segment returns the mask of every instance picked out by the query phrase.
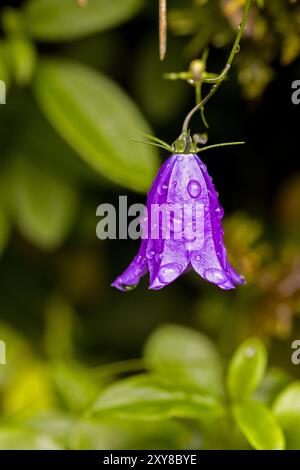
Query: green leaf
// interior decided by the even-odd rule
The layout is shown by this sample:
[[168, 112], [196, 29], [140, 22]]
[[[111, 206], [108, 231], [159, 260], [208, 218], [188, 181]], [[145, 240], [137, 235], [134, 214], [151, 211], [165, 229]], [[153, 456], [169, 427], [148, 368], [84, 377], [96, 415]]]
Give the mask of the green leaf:
[[18, 228], [26, 238], [40, 248], [49, 250], [57, 248], [63, 241], [70, 229], [77, 207], [77, 197], [72, 187], [49, 174], [44, 173], [36, 166], [24, 159], [18, 158], [14, 163], [11, 169], [12, 187], [13, 194], [14, 214]]
[[282, 427], [286, 436], [287, 448], [293, 450], [299, 450], [300, 446], [300, 381], [296, 381], [285, 388], [277, 397], [273, 405], [273, 411], [278, 421]]
[[282, 430], [270, 410], [260, 403], [252, 400], [251, 402], [250, 400], [243, 403], [234, 405], [232, 408], [233, 415], [238, 426], [242, 433], [253, 448], [259, 450], [283, 450], [285, 447], [285, 439]]
[[9, 39], [7, 47], [7, 53], [9, 58], [12, 76], [16, 83], [20, 86], [25, 86], [29, 84], [33, 76], [37, 61], [36, 51], [32, 43], [24, 38], [18, 37], [13, 37]]
[[219, 355], [213, 343], [205, 336], [198, 332], [188, 328], [169, 324], [161, 327], [152, 334], [145, 346], [144, 354], [146, 361], [151, 368], [160, 373], [163, 379], [172, 381], [184, 387], [195, 387], [200, 390], [208, 392], [213, 395], [218, 395], [222, 394], [222, 367]]
[[215, 398], [193, 393], [188, 393], [183, 390], [165, 384], [155, 377], [143, 375], [120, 381], [108, 387], [100, 396], [92, 408], [91, 415], [101, 415], [116, 416], [122, 418], [140, 420], [162, 420], [174, 417], [191, 418], [200, 418], [207, 413], [222, 414], [223, 410], [219, 402]]
[[49, 41], [72, 40], [98, 31], [102, 31], [114, 27], [127, 20], [137, 13], [143, 4], [143, 0], [114, 0], [110, 2], [106, 0], [89, 0], [87, 5], [83, 8], [80, 7], [77, 0], [29, 0], [26, 4], [23, 11], [23, 21], [25, 29], [35, 38], [40, 40]]
[[241, 400], [250, 396], [255, 390], [261, 382], [265, 373], [267, 361], [267, 353], [264, 344], [257, 338], [250, 338], [241, 344], [233, 356], [229, 365], [227, 380], [228, 391], [232, 400]]
[[58, 443], [52, 439], [49, 435], [45, 434], [31, 432], [29, 429], [0, 428], [0, 448], [10, 450], [62, 450]]
[[291, 382], [291, 378], [289, 374], [281, 369], [273, 367], [268, 369], [260, 385], [255, 392], [253, 398], [258, 400], [269, 406], [271, 405], [278, 394]]
[[95, 382], [89, 372], [89, 371], [79, 364], [74, 362], [62, 363], [64, 362], [57, 362], [52, 365], [50, 373], [53, 385], [56, 393], [62, 405], [67, 409], [74, 412], [83, 411], [94, 402], [98, 390]]
[[65, 61], [46, 61], [39, 66], [34, 86], [34, 90], [39, 103], [51, 123], [61, 135], [81, 156], [90, 166], [110, 180], [131, 189], [143, 192], [147, 191], [157, 170], [158, 165], [157, 152], [148, 146], [141, 146], [133, 143], [132, 138], [137, 135], [137, 129], [148, 131], [148, 126], [136, 107], [118, 86], [102, 75], [78, 64]]
[[10, 72], [8, 60], [8, 54], [7, 45], [4, 41], [0, 41], [0, 80], [4, 81], [7, 87], [9, 86], [11, 77], [10, 76]]

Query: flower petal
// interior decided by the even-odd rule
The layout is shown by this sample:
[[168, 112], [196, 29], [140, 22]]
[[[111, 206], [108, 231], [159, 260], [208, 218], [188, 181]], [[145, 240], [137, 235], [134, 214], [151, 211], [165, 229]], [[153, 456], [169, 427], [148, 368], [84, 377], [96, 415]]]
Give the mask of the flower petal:
[[147, 261], [145, 254], [147, 245], [147, 240], [142, 240], [138, 253], [126, 270], [110, 285], [122, 291], [129, 291], [133, 289], [138, 285], [141, 278], [148, 272], [148, 268]]
[[200, 181], [204, 181], [202, 196], [201, 195], [204, 206], [204, 244], [201, 250], [192, 250], [190, 256], [190, 261], [194, 269], [206, 280], [217, 285], [223, 289], [234, 289], [235, 277], [233, 274], [233, 270], [228, 268], [228, 263], [226, 251], [223, 241], [223, 231], [221, 221], [223, 214], [223, 210], [218, 201], [218, 197], [211, 179], [207, 171], [206, 167], [201, 161], [198, 156], [194, 156], [201, 173]]
[[[186, 240], [182, 239], [176, 239], [174, 232], [176, 229], [176, 215], [173, 214], [172, 223], [172, 227], [167, 227], [170, 231], [169, 238], [162, 239], [149, 242], [159, 254], [157, 255], [154, 263], [149, 262], [150, 278], [150, 284], [149, 289], [159, 289], [169, 284], [179, 277], [186, 269], [189, 263], [187, 244]], [[185, 202], [190, 199], [183, 189], [187, 184], [193, 171], [188, 166], [184, 164], [185, 160], [189, 156], [174, 155], [174, 162], [166, 179], [165, 184], [167, 191], [165, 199], [158, 198], [159, 204], [166, 203], [172, 212], [177, 204], [177, 209], [181, 208]], [[179, 229], [182, 236], [182, 217], [180, 218], [181, 226]]]
[[[146, 254], [149, 254], [148, 247], [149, 239], [142, 239], [138, 253], [129, 266], [111, 285], [122, 291], [127, 291], [131, 290], [137, 286], [140, 280], [148, 271], [148, 260]], [[153, 183], [148, 195], [147, 204], [147, 209], [149, 214], [151, 201], [155, 199], [159, 193], [160, 186], [164, 181], [174, 159], [172, 155], [161, 167]], [[148, 224], [148, 218], [143, 222]]]

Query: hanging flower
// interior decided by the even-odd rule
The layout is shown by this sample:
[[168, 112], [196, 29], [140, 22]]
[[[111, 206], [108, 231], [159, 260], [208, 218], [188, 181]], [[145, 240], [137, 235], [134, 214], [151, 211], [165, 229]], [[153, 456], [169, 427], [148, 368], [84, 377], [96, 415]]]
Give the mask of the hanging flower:
[[[111, 285], [123, 291], [130, 290], [135, 287], [146, 273], [150, 272], [150, 289], [160, 289], [174, 281], [187, 270], [192, 268], [204, 279], [226, 290], [235, 288], [235, 284], [241, 284], [245, 281], [232, 267], [228, 261], [225, 247], [223, 241], [223, 231], [221, 221], [224, 212], [218, 201], [218, 196], [206, 167], [196, 153], [183, 154], [177, 153], [168, 158], [160, 170], [148, 195], [147, 206], [147, 215], [143, 220], [143, 228], [149, 235], [142, 240], [138, 254], [126, 270]], [[164, 207], [171, 216], [169, 221], [163, 220], [155, 215], [153, 208]]]

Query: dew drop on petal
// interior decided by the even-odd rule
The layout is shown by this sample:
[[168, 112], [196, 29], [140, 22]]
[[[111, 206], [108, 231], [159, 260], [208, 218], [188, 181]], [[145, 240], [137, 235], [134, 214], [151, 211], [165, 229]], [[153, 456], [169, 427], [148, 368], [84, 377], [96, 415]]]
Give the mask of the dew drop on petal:
[[162, 195], [167, 191], [168, 187], [166, 184], [164, 184], [158, 187], [158, 191], [159, 195]]
[[155, 259], [157, 262], [160, 262], [163, 256], [161, 252], [160, 254], [156, 254]]
[[146, 252], [146, 257], [151, 260], [155, 257], [156, 253], [154, 250], [150, 250]]
[[229, 280], [228, 279], [226, 275], [220, 270], [219, 269], [211, 268], [212, 269], [207, 269], [205, 270], [203, 275], [206, 280], [213, 283], [221, 285], [222, 284]]
[[121, 282], [120, 284], [120, 288], [121, 287], [123, 291], [129, 291], [134, 290], [137, 286], [139, 284], [133, 284], [131, 285], [125, 284]]
[[194, 198], [197, 198], [201, 193], [201, 187], [200, 183], [196, 180], [195, 181], [194, 179], [189, 181], [187, 189], [190, 196]]
[[200, 255], [196, 255], [195, 258], [196, 261], [200, 261], [201, 260], [201, 256]]
[[222, 219], [224, 215], [224, 211], [223, 208], [219, 206], [219, 207], [216, 208], [215, 211], [217, 217], [221, 219], [221, 217]]
[[158, 277], [160, 281], [164, 284], [168, 284], [174, 280], [180, 275], [181, 271], [180, 265], [177, 263], [172, 263], [161, 266], [161, 267], [158, 273]]

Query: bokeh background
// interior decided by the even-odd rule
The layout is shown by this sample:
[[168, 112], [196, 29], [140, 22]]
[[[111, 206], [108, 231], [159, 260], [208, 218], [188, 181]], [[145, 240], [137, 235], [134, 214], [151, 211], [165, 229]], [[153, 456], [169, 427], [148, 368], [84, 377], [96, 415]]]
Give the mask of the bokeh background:
[[[161, 291], [147, 291], [147, 278], [134, 291], [123, 294], [109, 286], [137, 252], [139, 242], [128, 240], [97, 240], [96, 235], [96, 207], [103, 202], [116, 204], [120, 195], [128, 195], [130, 202], [143, 202], [154, 175], [167, 154], [134, 142], [140, 131], [149, 131], [170, 143], [178, 137], [184, 116], [194, 104], [194, 88], [184, 81], [167, 81], [162, 78], [163, 73], [184, 71], [209, 46], [208, 71], [220, 72], [225, 64], [236, 33], [243, 5], [243, 0], [169, 0], [168, 50], [165, 62], [160, 63], [158, 55], [158, 4], [152, 0], [89, 0], [87, 6], [80, 8], [75, 0], [50, 0], [6, 1], [1, 1], [0, 78], [7, 83], [7, 104], [0, 107], [0, 337], [7, 345], [7, 364], [0, 367], [0, 448], [218, 448], [243, 448], [249, 445], [239, 436], [231, 442], [212, 428], [205, 434], [196, 417], [192, 423], [189, 414], [183, 422], [165, 417], [156, 423], [154, 409], [137, 413], [138, 405], [134, 404], [132, 414], [126, 417], [110, 412], [92, 419], [87, 411], [99, 395], [112, 383], [147, 368], [141, 357], [147, 338], [165, 324], [175, 324], [174, 337], [182, 331], [209, 337], [225, 365], [237, 346], [248, 337], [259, 336], [268, 349], [269, 363], [275, 374], [268, 376], [266, 388], [276, 380], [276, 390], [300, 374], [300, 367], [291, 363], [291, 342], [300, 337], [300, 222], [299, 107], [291, 103], [292, 82], [300, 78], [300, 7], [298, 1], [278, 0], [254, 2], [246, 31], [229, 78], [206, 107], [209, 143], [237, 140], [246, 140], [245, 146], [212, 150], [203, 155], [225, 210], [224, 224], [226, 244], [233, 266], [247, 278], [247, 285], [225, 293], [191, 272]], [[191, 125], [196, 133], [205, 129], [197, 115]], [[300, 448], [300, 439], [290, 447]]]

